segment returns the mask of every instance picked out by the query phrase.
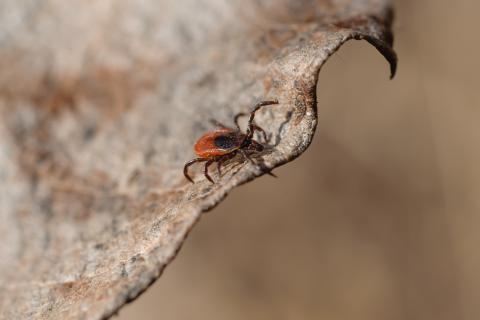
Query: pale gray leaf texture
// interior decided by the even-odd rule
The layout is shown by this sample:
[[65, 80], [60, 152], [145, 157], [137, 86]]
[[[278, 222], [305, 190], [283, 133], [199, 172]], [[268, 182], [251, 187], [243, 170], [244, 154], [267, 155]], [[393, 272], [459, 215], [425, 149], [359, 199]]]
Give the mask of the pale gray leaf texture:
[[[175, 256], [186, 236], [201, 214], [215, 206], [231, 189], [297, 157], [309, 146], [317, 123], [315, 91], [319, 70], [331, 54], [349, 39], [366, 39], [390, 61], [392, 76], [395, 71], [396, 57], [392, 49], [391, 21], [392, 11], [388, 0], [147, 0], [139, 1], [117, 0], [86, 1], [44, 0], [2, 0], [0, 7], [0, 319], [102, 319], [113, 315], [121, 306], [135, 298], [159, 277], [163, 269]], [[236, 158], [227, 163], [221, 175], [212, 169], [215, 184], [209, 183], [202, 174], [201, 165], [192, 167], [196, 184], [189, 183], [182, 174], [183, 164], [194, 157], [192, 146], [200, 135], [213, 128], [208, 119], [214, 118], [231, 126], [234, 113], [247, 112], [257, 101], [278, 98], [280, 105], [265, 107], [256, 120], [271, 137], [270, 145], [258, 159], [262, 166], [257, 166]]]

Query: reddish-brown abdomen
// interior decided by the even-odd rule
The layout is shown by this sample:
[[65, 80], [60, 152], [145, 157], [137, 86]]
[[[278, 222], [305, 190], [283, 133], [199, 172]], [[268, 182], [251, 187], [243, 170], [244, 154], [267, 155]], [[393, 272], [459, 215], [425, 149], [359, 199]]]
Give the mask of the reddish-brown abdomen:
[[194, 147], [195, 152], [199, 157], [206, 158], [224, 155], [228, 153], [232, 152], [232, 150], [238, 149], [240, 145], [244, 135], [242, 133], [229, 129], [220, 129], [220, 130], [209, 132], [200, 137], [196, 143]]

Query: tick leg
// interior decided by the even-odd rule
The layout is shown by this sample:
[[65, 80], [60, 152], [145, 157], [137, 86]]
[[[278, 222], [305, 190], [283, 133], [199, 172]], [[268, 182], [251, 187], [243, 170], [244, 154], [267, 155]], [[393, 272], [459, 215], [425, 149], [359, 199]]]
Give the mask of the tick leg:
[[268, 142], [267, 135], [265, 131], [260, 127], [254, 124], [253, 125], [253, 130], [256, 131], [260, 132], [261, 133], [263, 137], [265, 142]]
[[[259, 110], [261, 107], [274, 104], [278, 104], [278, 100], [271, 100], [269, 101], [262, 101], [256, 104], [253, 109], [249, 114], [247, 113], [239, 113], [234, 117], [234, 121], [236, 125], [238, 130], [240, 130], [240, 127], [238, 121], [240, 117], [250, 115], [250, 117], [248, 123], [248, 127], [247, 134], [253, 135], [253, 129], [254, 131], [256, 126], [253, 123], [254, 115], [255, 117], [255, 112]], [[258, 127], [259, 129], [256, 130], [260, 131], [264, 131]]]
[[249, 154], [248, 156], [248, 153], [241, 149], [237, 150], [242, 154], [243, 157], [253, 164], [256, 165], [256, 164], [252, 158], [251, 158]]
[[219, 177], [222, 175], [221, 170], [221, 168], [224, 162], [228, 160], [229, 159], [228, 157], [222, 158], [224, 157], [220, 158], [217, 162], [217, 170]]
[[210, 123], [211, 123], [215, 126], [220, 128], [231, 129], [231, 128], [218, 121], [215, 119], [209, 119]]
[[183, 172], [186, 179], [190, 181], [192, 183], [194, 183], [193, 179], [189, 176], [188, 172], [188, 168], [193, 164], [199, 162], [209, 161], [207, 160], [209, 159], [201, 158], [196, 158], [189, 161], [185, 164]]
[[237, 114], [236, 114], [234, 118], [234, 122], [238, 130], [241, 131], [240, 126], [238, 122], [239, 118], [243, 116], [247, 116], [249, 114], [245, 113], [239, 113]]
[[[257, 165], [257, 164], [248, 154], [248, 153], [243, 150], [240, 149], [239, 151], [242, 155], [245, 158], [250, 162], [255, 165]], [[265, 173], [273, 177], [277, 178], [277, 176], [270, 170], [267, 171], [268, 168], [260, 166], [259, 166], [264, 172]]]
[[217, 159], [217, 167], [218, 175], [220, 176], [222, 175], [221, 171], [221, 167], [225, 161], [226, 161], [231, 157], [226, 156], [222, 156]]
[[214, 183], [213, 179], [211, 178], [209, 174], [208, 169], [211, 164], [215, 162], [215, 160], [213, 159], [209, 159], [205, 164], [204, 173], [205, 177], [212, 183]]
[[219, 157], [216, 159], [217, 163], [217, 170], [220, 177], [221, 175], [221, 166], [222, 166], [224, 162], [228, 161], [228, 160], [233, 158], [236, 154], [236, 151], [234, 151], [230, 153]]
[[255, 114], [261, 107], [274, 104], [278, 104], [278, 100], [273, 100], [269, 101], [263, 101], [256, 104], [250, 114], [250, 117], [248, 122], [247, 135], [247, 136], [250, 140], [252, 136], [255, 129], [255, 125], [253, 123], [253, 119], [254, 121]]
[[266, 173], [271, 176], [275, 178], [278, 178], [277, 174], [276, 176], [272, 171], [267, 171]]

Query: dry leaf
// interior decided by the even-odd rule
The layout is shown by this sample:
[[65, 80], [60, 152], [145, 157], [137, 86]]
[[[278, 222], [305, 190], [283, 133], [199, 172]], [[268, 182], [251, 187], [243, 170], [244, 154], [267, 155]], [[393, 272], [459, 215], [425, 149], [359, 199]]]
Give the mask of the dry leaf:
[[[175, 255], [187, 234], [201, 214], [216, 205], [234, 187], [263, 174], [266, 168], [273, 168], [292, 160], [309, 147], [316, 125], [315, 88], [320, 67], [348, 39], [366, 39], [390, 61], [392, 76], [395, 72], [396, 58], [391, 46], [389, 1], [383, 0], [301, 0], [232, 1], [228, 0], [139, 1], [117, 0], [87, 2], [56, 0], [8, 0], [0, 2], [0, 217], [0, 314], [2, 319], [96, 319], [107, 318], [146, 289]], [[279, 99], [280, 105], [265, 108], [256, 121], [271, 135], [271, 145], [260, 158], [263, 168], [233, 158], [221, 175], [211, 172], [217, 182], [212, 185], [203, 176], [200, 169], [194, 170], [197, 183], [191, 185], [182, 175], [183, 164], [193, 157], [192, 146], [198, 136], [212, 128], [208, 120], [213, 118], [230, 125], [235, 112], [248, 111], [257, 100]]]

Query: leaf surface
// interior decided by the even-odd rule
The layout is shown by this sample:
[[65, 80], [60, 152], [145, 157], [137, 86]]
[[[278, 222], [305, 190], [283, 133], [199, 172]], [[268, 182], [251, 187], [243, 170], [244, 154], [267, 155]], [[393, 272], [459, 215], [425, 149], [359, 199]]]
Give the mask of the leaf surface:
[[[0, 190], [0, 317], [7, 319], [106, 319], [146, 289], [174, 257], [188, 233], [202, 213], [214, 207], [235, 187], [299, 156], [311, 142], [317, 122], [316, 85], [321, 66], [342, 44], [351, 39], [365, 39], [376, 47], [390, 62], [392, 77], [397, 66], [390, 29], [392, 17], [389, 1], [383, 0], [300, 0], [230, 0], [138, 1], [116, 0], [88, 2], [68, 2], [61, 0], [7, 0], [0, 3]], [[210, 171], [216, 183], [211, 185], [203, 176], [201, 165], [191, 169], [197, 183], [190, 184], [182, 174], [184, 163], [194, 157], [192, 147], [198, 137], [213, 128], [209, 121], [213, 118], [230, 126], [237, 112], [248, 112], [257, 101], [278, 98], [279, 105], [266, 107], [258, 113], [257, 122], [270, 136], [269, 146], [257, 159], [260, 165], [254, 165], [238, 157], [226, 163], [221, 174]]]

